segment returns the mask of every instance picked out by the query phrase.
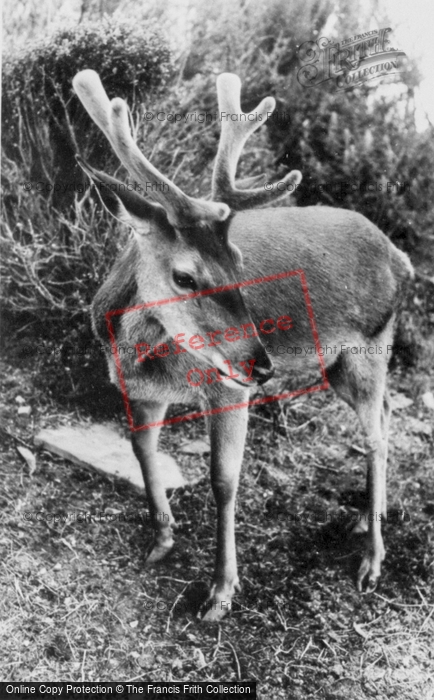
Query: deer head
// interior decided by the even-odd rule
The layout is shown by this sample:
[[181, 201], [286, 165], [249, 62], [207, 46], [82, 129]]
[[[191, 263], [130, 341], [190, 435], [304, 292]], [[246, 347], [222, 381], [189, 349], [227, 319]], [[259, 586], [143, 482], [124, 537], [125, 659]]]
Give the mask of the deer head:
[[[208, 340], [200, 357], [223, 374], [228, 370], [225, 361], [255, 361], [250, 378], [262, 384], [273, 374], [272, 365], [256, 332], [244, 332], [237, 343], [225, 341], [224, 328], [253, 325], [238, 288], [201, 296], [205, 290], [226, 287], [243, 279], [241, 252], [229, 240], [228, 233], [231, 211], [266, 203], [274, 195], [282, 196], [281, 192], [268, 193], [264, 190], [237, 190], [234, 183], [236, 167], [244, 142], [262, 122], [222, 120], [222, 133], [213, 180], [213, 202], [190, 197], [155, 168], [140, 151], [131, 134], [128, 108], [124, 100], [117, 98], [110, 101], [97, 74], [90, 69], [78, 73], [73, 82], [75, 91], [91, 117], [105, 135], [116, 154], [138, 184], [138, 190], [146, 192], [150, 199], [127, 189], [118, 181], [92, 168], [79, 158], [79, 163], [94, 183], [103, 203], [113, 216], [131, 227], [135, 236], [138, 258], [135, 269], [139, 300], [143, 302], [167, 299], [175, 296], [199, 294], [183, 304], [160, 306], [151, 312], [161, 325], [161, 342], [168, 337], [199, 335]], [[240, 82], [236, 75], [224, 74], [218, 80], [219, 103], [222, 112], [242, 114], [240, 106]], [[265, 119], [274, 107], [274, 100], [267, 98], [262, 101], [257, 110]], [[295, 171], [286, 178], [296, 183], [302, 177]], [[218, 343], [210, 334], [221, 331]], [[187, 342], [184, 349], [191, 350]]]

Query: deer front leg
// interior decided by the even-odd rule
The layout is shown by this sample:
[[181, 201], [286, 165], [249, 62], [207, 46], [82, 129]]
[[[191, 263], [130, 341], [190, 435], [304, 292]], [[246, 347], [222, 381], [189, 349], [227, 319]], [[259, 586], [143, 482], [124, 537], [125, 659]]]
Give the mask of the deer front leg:
[[[166, 488], [163, 478], [164, 464], [172, 460], [170, 456], [157, 452], [157, 447], [160, 427], [153, 427], [148, 429], [132, 433], [132, 444], [134, 452], [140, 464], [144, 480], [154, 534], [154, 541], [146, 557], [146, 563], [150, 565], [159, 561], [169, 552], [173, 545], [173, 532], [174, 520], [166, 493]], [[131, 403], [135, 425], [143, 425], [163, 420], [168, 404], [135, 401]]]
[[[247, 407], [212, 415], [210, 422], [211, 452], [211, 474], [212, 486], [217, 506], [217, 549], [215, 570], [210, 594], [205, 607], [206, 612], [201, 619], [205, 621], [220, 621], [230, 609], [234, 592], [240, 588], [237, 571], [235, 536], [235, 503], [247, 429], [248, 415]], [[233, 395], [225, 404], [248, 402], [248, 392], [242, 392], [235, 401]]]

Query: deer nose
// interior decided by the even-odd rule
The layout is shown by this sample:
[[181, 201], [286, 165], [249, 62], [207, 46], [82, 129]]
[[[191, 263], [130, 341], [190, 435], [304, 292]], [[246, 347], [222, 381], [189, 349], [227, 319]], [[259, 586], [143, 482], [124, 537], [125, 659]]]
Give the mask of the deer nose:
[[270, 362], [270, 366], [267, 368], [259, 366], [255, 366], [251, 375], [258, 385], [262, 385], [263, 384], [273, 377], [275, 372], [275, 368]]

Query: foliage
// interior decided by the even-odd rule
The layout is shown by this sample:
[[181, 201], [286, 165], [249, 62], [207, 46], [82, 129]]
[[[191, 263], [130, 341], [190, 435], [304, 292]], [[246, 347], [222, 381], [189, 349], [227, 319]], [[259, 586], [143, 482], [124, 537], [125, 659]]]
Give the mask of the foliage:
[[[204, 88], [203, 74], [228, 70], [239, 74], [243, 81], [242, 105], [244, 110], [254, 110], [260, 99], [269, 93], [277, 99], [276, 113], [266, 124], [274, 155], [275, 172], [282, 174], [294, 168], [302, 170], [303, 181], [293, 198], [299, 206], [320, 204], [354, 209], [365, 215], [402, 247], [411, 252], [430, 232], [434, 223], [432, 173], [434, 169], [433, 128], [419, 134], [415, 127], [414, 90], [420, 79], [417, 67], [408, 61], [404, 67], [398, 84], [388, 84], [388, 79], [340, 92], [330, 80], [312, 88], [305, 88], [296, 80], [300, 65], [296, 50], [306, 40], [326, 35], [338, 42], [368, 28], [369, 16], [367, 4], [323, 1], [316, 3], [274, 2], [265, 6], [256, 0], [248, 5], [238, 4], [234, 7], [217, 0], [211, 10], [199, 12], [192, 43], [194, 47], [186, 60], [186, 72], [189, 78], [200, 76]], [[257, 156], [259, 173], [264, 155], [258, 148]], [[381, 26], [389, 26], [386, 18]]]
[[[303, 173], [303, 181], [296, 195], [297, 204], [302, 206], [316, 204], [339, 206], [359, 211], [372, 221], [402, 248], [411, 253], [432, 227], [434, 220], [432, 205], [432, 182], [430, 177], [434, 164], [434, 146], [430, 131], [420, 134], [416, 131], [413, 113], [409, 110], [410, 98], [406, 92], [398, 100], [372, 99], [371, 88], [363, 87], [348, 93], [325, 90], [314, 96], [315, 110], [298, 109], [292, 118], [291, 131], [282, 134], [282, 125], [276, 121], [271, 123], [270, 130], [278, 162], [287, 168], [298, 167]], [[294, 90], [298, 106], [309, 103], [309, 99]], [[290, 106], [282, 100], [284, 113]]]
[[31, 98], [37, 110], [48, 110], [56, 115], [63, 105], [71, 102], [73, 77], [78, 71], [88, 68], [96, 68], [109, 94], [132, 98], [143, 99], [153, 87], [163, 84], [168, 74], [169, 53], [166, 44], [155, 32], [155, 28], [140, 26], [132, 20], [105, 17], [100, 23], [84, 23], [76, 27], [59, 31], [47, 40], [35, 44], [4, 62], [3, 85], [5, 100], [3, 118], [6, 127], [13, 128], [13, 118], [18, 116], [18, 110], [22, 107], [21, 100]]
[[[14, 355], [22, 360], [32, 358], [41, 366], [44, 384], [58, 395], [72, 394], [76, 396], [104, 384], [105, 368], [102, 351], [93, 335], [90, 319], [90, 303], [126, 239], [127, 230], [120, 236], [113, 220], [85, 197], [80, 203], [76, 199], [73, 215], [53, 214], [51, 207], [43, 197], [19, 191], [13, 207], [3, 206], [1, 271], [2, 283], [2, 305], [6, 328], [10, 324], [17, 334], [12, 343]], [[5, 177], [12, 168], [12, 163], [6, 160], [3, 165]], [[11, 194], [5, 187], [5, 200], [10, 200]]]
[[[30, 323], [34, 332], [58, 339], [58, 345], [86, 345], [91, 337], [88, 307], [116, 252], [114, 226], [86, 204], [78, 205], [84, 182], [73, 161], [77, 150], [96, 167], [115, 175], [118, 163], [101, 133], [91, 122], [71, 90], [71, 79], [80, 68], [97, 68], [109, 96], [124, 96], [131, 107], [138, 144], [158, 168], [192, 196], [209, 196], [212, 168], [221, 129], [217, 118], [202, 122], [198, 116], [217, 112], [215, 75], [227, 69], [240, 75], [243, 83], [242, 108], [253, 111], [262, 97], [271, 94], [277, 98], [277, 115], [253, 135], [244, 149], [237, 176], [262, 175], [268, 179], [279, 179], [288, 169], [297, 168], [303, 172], [303, 184], [286, 203], [302, 206], [319, 204], [349, 208], [362, 212], [403, 248], [414, 254], [430, 239], [433, 222], [431, 174], [434, 168], [433, 134], [416, 132], [412, 96], [419, 77], [409, 64], [398, 86], [365, 86], [342, 92], [328, 82], [310, 90], [299, 85], [297, 47], [311, 37], [334, 36], [337, 41], [368, 28], [368, 11], [366, 3], [325, 0], [303, 3], [287, 1], [236, 3], [218, 0], [211, 5], [192, 0], [182, 49], [178, 36], [178, 74], [170, 67], [168, 49], [153, 29], [155, 22], [137, 22], [133, 5], [121, 23], [116, 14], [94, 23], [84, 22], [6, 60], [4, 75], [4, 146], [7, 153], [3, 175], [4, 197], [4, 309], [19, 327]], [[74, 186], [67, 196], [54, 194], [48, 203], [46, 193], [23, 193], [22, 182], [40, 180]], [[88, 382], [83, 363], [64, 361], [74, 374], [74, 386]], [[169, 32], [173, 8], [169, 7], [160, 23]], [[156, 19], [158, 11], [145, 2], [141, 10]], [[176, 123], [168, 119], [174, 113], [180, 118]], [[399, 181], [404, 187], [386, 186]]]
[[[36, 354], [46, 369], [45, 375], [60, 394], [72, 386], [78, 393], [104, 376], [104, 363], [91, 330], [89, 308], [92, 299], [110, 267], [119, 248], [114, 222], [96, 212], [87, 197], [80, 202], [87, 183], [75, 160], [75, 154], [79, 153], [99, 166], [114, 171], [115, 158], [104, 137], [90, 119], [72, 90], [72, 78], [81, 69], [96, 67], [110, 97], [127, 95], [132, 109], [161, 90], [170, 75], [169, 50], [151, 25], [107, 17], [98, 23], [85, 22], [76, 27], [58, 31], [50, 38], [40, 41], [5, 60], [3, 76], [3, 168], [2, 177], [3, 199], [2, 246], [3, 312], [15, 328], [25, 328], [31, 342], [15, 349], [18, 353], [36, 346], [42, 351]], [[81, 348], [89, 351], [83, 356]]]
[[[75, 163], [74, 156], [78, 151], [86, 158], [97, 157], [102, 167], [114, 161], [102, 134], [93, 123], [72, 91], [72, 79], [78, 71], [88, 68], [97, 69], [110, 97], [128, 97], [132, 108], [163, 87], [170, 74], [168, 49], [165, 43], [150, 25], [137, 23], [132, 20], [120, 20], [116, 17], [105, 17], [99, 23], [85, 22], [76, 27], [60, 30], [46, 40], [37, 42], [5, 60], [3, 71], [3, 96], [2, 105], [3, 135], [2, 147], [7, 155], [25, 168], [26, 179], [64, 184], [83, 181], [81, 172]], [[72, 187], [61, 196], [55, 194], [52, 199], [55, 207], [73, 203]]]

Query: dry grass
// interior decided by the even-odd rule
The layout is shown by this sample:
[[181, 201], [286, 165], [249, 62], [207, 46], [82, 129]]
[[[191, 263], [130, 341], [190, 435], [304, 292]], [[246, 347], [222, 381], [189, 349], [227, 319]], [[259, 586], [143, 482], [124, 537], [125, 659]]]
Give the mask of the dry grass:
[[[1, 680], [183, 680], [187, 681], [257, 679], [262, 698], [431, 698], [434, 694], [432, 637], [434, 629], [433, 565], [434, 462], [428, 411], [413, 392], [413, 376], [394, 375], [391, 387], [415, 398], [413, 405], [394, 414], [391, 431], [389, 506], [392, 516], [403, 509], [411, 516], [408, 523], [394, 517], [385, 529], [387, 555], [381, 585], [376, 593], [361, 597], [354, 588], [354, 576], [360, 558], [361, 542], [348, 540], [346, 524], [363, 498], [364, 476], [361, 433], [344, 405], [330, 393], [297, 399], [286, 408], [286, 436], [269, 412], [257, 412], [251, 419], [237, 514], [237, 540], [243, 588], [230, 618], [218, 626], [201, 626], [194, 617], [212, 574], [215, 539], [215, 508], [208, 477], [207, 459], [181, 455], [180, 464], [198, 462], [204, 477], [195, 488], [188, 487], [175, 493], [171, 503], [179, 524], [176, 546], [168, 561], [149, 571], [144, 566], [144, 551], [151, 538], [142, 498], [133, 489], [40, 452], [33, 475], [15, 451], [17, 442], [6, 435], [1, 481], [3, 519], [0, 594], [2, 645]], [[7, 366], [4, 373], [4, 428], [29, 444], [37, 426], [76, 419], [76, 415], [63, 413], [33, 389], [31, 372]], [[175, 455], [181, 439], [203, 435], [202, 420], [164, 430], [163, 448]], [[25, 520], [25, 513], [93, 513], [93, 522]], [[18, 394], [33, 404], [33, 420], [24, 425], [16, 418]], [[121, 514], [134, 516], [135, 522], [120, 522]], [[100, 512], [118, 520], [101, 522]], [[323, 525], [325, 510], [334, 518]], [[297, 523], [290, 519], [294, 512], [302, 515]]]

